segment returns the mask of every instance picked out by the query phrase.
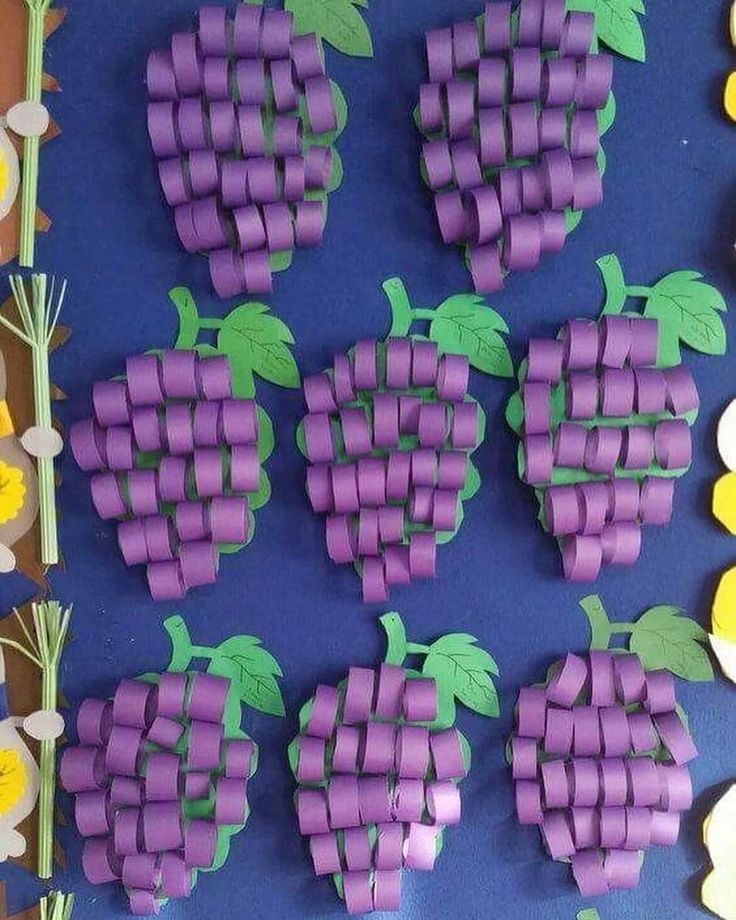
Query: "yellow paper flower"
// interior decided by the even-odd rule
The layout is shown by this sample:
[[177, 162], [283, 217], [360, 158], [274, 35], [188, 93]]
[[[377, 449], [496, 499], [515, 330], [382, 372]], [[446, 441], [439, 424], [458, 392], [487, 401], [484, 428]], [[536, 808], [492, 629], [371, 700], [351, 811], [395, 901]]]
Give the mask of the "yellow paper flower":
[[0, 220], [4, 218], [10, 210], [17, 195], [19, 183], [19, 175], [17, 154], [11, 143], [5, 130], [0, 126]]
[[28, 774], [26, 766], [18, 751], [11, 749], [0, 749], [0, 816], [7, 815], [25, 793], [28, 781]]
[[0, 525], [12, 520], [19, 514], [25, 502], [26, 487], [22, 470], [0, 461]]

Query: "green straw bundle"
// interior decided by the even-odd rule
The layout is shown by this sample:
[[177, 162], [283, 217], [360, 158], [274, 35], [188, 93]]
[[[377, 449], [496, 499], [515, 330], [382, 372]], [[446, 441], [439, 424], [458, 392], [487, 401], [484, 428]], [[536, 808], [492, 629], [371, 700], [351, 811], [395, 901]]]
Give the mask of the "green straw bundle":
[[74, 903], [74, 894], [64, 894], [58, 891], [52, 891], [49, 895], [42, 898], [39, 905], [40, 911], [40, 920], [69, 920], [72, 914]]
[[[62, 281], [57, 291], [56, 279], [52, 278], [49, 285], [46, 274], [33, 274], [31, 278], [31, 300], [28, 299], [26, 283], [20, 275], [10, 276], [10, 282], [20, 316], [22, 327], [16, 325], [0, 312], [0, 323], [29, 346], [32, 352], [35, 414], [35, 425], [52, 428], [51, 387], [49, 368], [49, 349], [66, 291], [66, 281]], [[56, 565], [59, 560], [58, 548], [54, 461], [52, 457], [38, 457], [37, 461], [39, 485], [39, 509], [41, 529], [41, 560], [44, 565]]]
[[[28, 626], [16, 608], [13, 612], [17, 619], [27, 644], [0, 636], [0, 644], [13, 649], [23, 655], [39, 669], [42, 679], [41, 709], [57, 711], [59, 666], [68, 634], [69, 622], [72, 610], [71, 606], [63, 610], [60, 603], [55, 600], [32, 604], [33, 631]], [[39, 761], [40, 787], [38, 805], [38, 876], [43, 879], [51, 878], [53, 873], [54, 811], [56, 791], [56, 739], [41, 740]], [[68, 917], [67, 913], [51, 913], [50, 920]]]
[[[32, 267], [34, 263], [36, 214], [37, 204], [40, 138], [36, 136], [24, 138], [22, 186], [21, 193], [21, 215], [19, 253], [19, 264], [24, 267]], [[40, 103], [42, 90], [45, 16], [51, 5], [51, 0], [25, 0], [28, 11], [28, 29], [26, 75], [26, 101]]]

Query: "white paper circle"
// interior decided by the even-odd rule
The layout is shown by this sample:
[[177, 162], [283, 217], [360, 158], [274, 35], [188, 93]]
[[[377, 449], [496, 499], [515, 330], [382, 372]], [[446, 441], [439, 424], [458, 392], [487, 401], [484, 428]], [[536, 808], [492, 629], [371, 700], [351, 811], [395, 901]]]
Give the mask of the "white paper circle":
[[26, 733], [31, 737], [37, 740], [54, 740], [59, 738], [63, 734], [65, 727], [64, 719], [59, 713], [53, 710], [39, 710], [34, 712], [25, 718], [23, 723], [23, 727]]
[[0, 574], [6, 574], [15, 570], [16, 566], [16, 558], [11, 549], [4, 544], [0, 543]]
[[23, 447], [31, 456], [42, 458], [52, 458], [58, 455], [63, 448], [63, 439], [57, 430], [41, 426], [31, 426], [22, 436], [20, 440]]
[[722, 461], [729, 471], [736, 472], [736, 398], [727, 407], [720, 417], [717, 429], [717, 448]]
[[48, 129], [50, 120], [48, 110], [43, 104], [29, 101], [22, 101], [12, 106], [6, 113], [6, 124], [16, 134], [23, 137], [41, 137]]

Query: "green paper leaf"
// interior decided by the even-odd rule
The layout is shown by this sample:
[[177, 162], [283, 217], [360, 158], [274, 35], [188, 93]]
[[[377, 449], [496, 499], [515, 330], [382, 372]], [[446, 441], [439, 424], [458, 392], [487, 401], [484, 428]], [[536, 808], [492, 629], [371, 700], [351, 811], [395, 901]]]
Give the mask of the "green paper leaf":
[[283, 271], [289, 268], [293, 260], [293, 250], [289, 250], [285, 251], [272, 253], [269, 258], [269, 266], [272, 272], [275, 273]]
[[220, 644], [208, 668], [208, 672], [231, 678], [242, 701], [256, 710], [269, 714], [281, 716], [286, 715], [278, 679], [283, 674], [277, 660], [261, 645], [261, 640], [253, 636], [243, 635], [233, 637]]
[[661, 605], [649, 609], [633, 624], [634, 628], [629, 643], [630, 651], [638, 654], [646, 670], [665, 669], [689, 681], [712, 681], [714, 677], [713, 668], [706, 650], [708, 639], [707, 633], [699, 624], [690, 618], [682, 615], [683, 611], [675, 606]]
[[596, 908], [588, 908], [578, 912], [576, 916], [577, 920], [600, 920], [600, 916]]
[[285, 8], [294, 14], [296, 30], [301, 33], [315, 32], [336, 49], [350, 56], [373, 57], [373, 45], [368, 27], [352, 0], [285, 0]]
[[506, 421], [510, 428], [519, 436], [522, 432], [524, 416], [524, 411], [522, 398], [519, 391], [515, 391], [509, 399], [507, 403], [505, 415]]
[[244, 391], [248, 391], [248, 373], [255, 374], [280, 386], [298, 388], [300, 384], [300, 376], [296, 362], [288, 346], [295, 341], [289, 329], [280, 319], [265, 312], [269, 309], [264, 304], [248, 304], [238, 306], [226, 316], [218, 333], [217, 347], [229, 356], [237, 383]]
[[472, 366], [486, 373], [504, 377], [513, 377], [513, 364], [507, 344], [501, 335], [509, 331], [506, 322], [495, 310], [484, 305], [484, 298], [464, 293], [445, 300], [435, 311], [430, 326], [429, 338], [446, 351], [467, 355]]
[[391, 612], [380, 617], [380, 622], [386, 632], [387, 638], [387, 650], [385, 658], [385, 662], [389, 664], [402, 665], [407, 653], [407, 643], [406, 630], [399, 614], [395, 612]]
[[337, 190], [342, 184], [344, 176], [344, 171], [342, 159], [337, 149], [333, 147], [332, 152], [332, 168], [330, 180], [326, 192], [331, 193]]
[[259, 426], [258, 449], [259, 460], [263, 464], [271, 455], [275, 448], [275, 436], [273, 423], [270, 417], [264, 408], [258, 405], [258, 422]]
[[595, 13], [597, 38], [611, 49], [625, 57], [642, 62], [646, 57], [644, 35], [637, 14], [642, 12], [640, 0], [568, 0], [568, 9]]
[[672, 366], [680, 361], [679, 345], [680, 341], [705, 354], [720, 355], [725, 353], [727, 344], [725, 327], [720, 314], [727, 309], [724, 299], [716, 288], [700, 280], [704, 276], [694, 271], [677, 271], [665, 276], [650, 289], [643, 316], [658, 319], [660, 324], [660, 350], [659, 363], [665, 366]]
[[605, 135], [610, 129], [614, 123], [617, 110], [615, 95], [611, 92], [604, 107], [598, 111], [597, 115], [599, 131], [601, 137]]
[[197, 306], [191, 291], [185, 287], [176, 287], [169, 292], [169, 296], [176, 308], [179, 319], [179, 326], [174, 347], [180, 349], [190, 349], [194, 347], [199, 331], [199, 318]]
[[577, 227], [582, 219], [583, 215], [583, 211], [575, 211], [568, 207], [565, 209], [566, 229], [568, 234], [572, 233]]
[[446, 635], [430, 645], [428, 653], [423, 664], [422, 673], [434, 677], [442, 693], [451, 693], [467, 707], [483, 715], [495, 718], [499, 715], [498, 695], [490, 674], [498, 675], [498, 669], [494, 660], [486, 651], [474, 644], [477, 640], [471, 635], [459, 633]]
[[620, 314], [627, 299], [626, 285], [620, 261], [615, 254], [609, 254], [596, 260], [596, 264], [601, 274], [604, 283], [606, 294], [605, 303], [601, 311], [601, 315]]

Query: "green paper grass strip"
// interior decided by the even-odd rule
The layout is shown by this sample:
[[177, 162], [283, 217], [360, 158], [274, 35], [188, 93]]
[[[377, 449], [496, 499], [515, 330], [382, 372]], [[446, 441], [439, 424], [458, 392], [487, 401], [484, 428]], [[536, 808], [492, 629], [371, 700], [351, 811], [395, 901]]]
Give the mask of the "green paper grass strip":
[[[25, 644], [0, 637], [0, 644], [9, 647], [22, 654], [40, 670], [42, 679], [41, 710], [47, 712], [56, 712], [59, 693], [58, 683], [60, 662], [67, 639], [72, 607], [63, 608], [57, 600], [32, 604], [33, 630], [29, 629], [18, 610], [14, 612], [25, 638]], [[40, 779], [38, 806], [38, 876], [44, 880], [53, 876], [54, 815], [56, 788], [56, 751], [57, 743], [55, 738], [45, 738], [40, 741], [39, 773]]]
[[[340, 868], [331, 875], [339, 897], [344, 899], [349, 913], [399, 909], [402, 869], [382, 872], [385, 882], [392, 875], [390, 904], [370, 872], [349, 871], [346, 850], [351, 844], [358, 846], [363, 838], [371, 851], [371, 866], [383, 844], [379, 839], [389, 825], [360, 818], [360, 828], [351, 824], [347, 830], [335, 819], [328, 829], [310, 829], [309, 814], [300, 804], [302, 798], [325, 798], [335, 782], [335, 802], [350, 798], [350, 792], [336, 787], [357, 782], [357, 796], [362, 796], [361, 783], [374, 811], [377, 803], [391, 809], [394, 817], [390, 827], [402, 837], [400, 861], [404, 869], [417, 868], [414, 842], [423, 837], [428, 851], [423, 869], [432, 869], [443, 848], [444, 832], [460, 818], [459, 784], [471, 769], [471, 745], [456, 727], [458, 703], [483, 717], [499, 717], [499, 699], [494, 679], [500, 675], [495, 659], [468, 633], [449, 633], [428, 644], [410, 642], [401, 616], [394, 611], [379, 617], [388, 641], [384, 662], [376, 670], [353, 666], [335, 688], [319, 684], [316, 693], [300, 708], [298, 733], [288, 746], [288, 763], [298, 785], [295, 800], [302, 835], [309, 839], [316, 870], [326, 840], [333, 839]], [[403, 768], [402, 742], [409, 749], [425, 751], [423, 770]], [[421, 801], [412, 817], [399, 811], [404, 796], [410, 800], [417, 786], [421, 789]], [[345, 763], [345, 738], [355, 735], [355, 768]], [[434, 801], [454, 802], [453, 814], [434, 813]], [[380, 748], [384, 769], [375, 760], [364, 770], [364, 760], [376, 757]], [[374, 787], [385, 780], [385, 804]], [[440, 748], [452, 752], [451, 763], [443, 759]], [[359, 904], [355, 899], [359, 890], [364, 894]], [[416, 710], [412, 701], [422, 703]]]
[[65, 894], [59, 891], [53, 891], [48, 895], [43, 897], [40, 902], [39, 907], [39, 914], [40, 920], [70, 920], [72, 914], [75, 901], [75, 894]]
[[[21, 195], [21, 214], [19, 260], [21, 266], [30, 267], [34, 265], [35, 235], [39, 164], [40, 137], [36, 136], [24, 138], [23, 173]], [[51, 0], [25, 0], [28, 11], [28, 31], [26, 77], [26, 101], [41, 103], [44, 44], [44, 23], [46, 14], [51, 6]]]
[[[49, 350], [66, 291], [66, 280], [57, 286], [55, 277], [51, 279], [50, 286], [46, 274], [33, 274], [31, 278], [31, 297], [29, 302], [26, 281], [19, 275], [10, 276], [10, 282], [21, 322], [20, 328], [0, 312], [0, 322], [32, 350], [35, 417], [36, 427], [52, 430], [51, 385], [49, 371]], [[57, 528], [54, 463], [53, 457], [38, 457], [39, 505], [41, 532], [41, 562], [48, 566], [57, 564], [59, 560]]]

